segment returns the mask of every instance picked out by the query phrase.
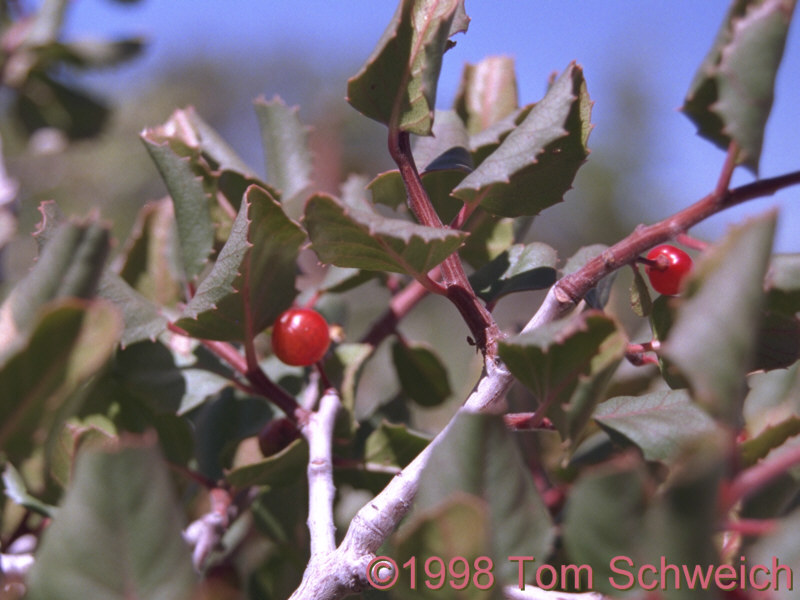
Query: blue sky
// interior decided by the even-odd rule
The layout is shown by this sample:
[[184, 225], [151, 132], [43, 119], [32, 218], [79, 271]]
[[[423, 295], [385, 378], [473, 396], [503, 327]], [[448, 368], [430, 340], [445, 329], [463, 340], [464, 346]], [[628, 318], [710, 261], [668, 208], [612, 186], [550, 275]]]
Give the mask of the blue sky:
[[[657, 182], [660, 197], [669, 197], [669, 204], [646, 208], [647, 218], [656, 220], [710, 192], [724, 157], [719, 150], [695, 135], [693, 125], [677, 111], [693, 74], [705, 54], [730, 3], [726, 0], [465, 0], [472, 21], [467, 35], [456, 35], [457, 46], [446, 57], [439, 89], [438, 105], [445, 108], [451, 104], [464, 61], [475, 62], [490, 54], [503, 54], [515, 57], [522, 103], [540, 99], [549, 73], [562, 70], [572, 59], [583, 65], [591, 98], [595, 101], [590, 146], [599, 147], [614, 134], [605, 126], [614, 112], [614, 89], [624, 69], [636, 68], [643, 78], [643, 86], [652, 97], [652, 111], [656, 118], [650, 150], [659, 158], [651, 165], [650, 181]], [[253, 61], [256, 56], [282, 57], [289, 51], [314, 58], [322, 69], [335, 66], [352, 75], [374, 46], [396, 8], [396, 0], [144, 0], [129, 7], [105, 0], [75, 0], [68, 21], [68, 35], [117, 35], [135, 33], [146, 35], [151, 42], [146, 56], [121, 74], [133, 83], [173, 60], [198, 55], [208, 58], [220, 54]], [[795, 22], [789, 36], [761, 161], [761, 175], [765, 177], [800, 169], [800, 77], [800, 30]], [[782, 208], [777, 250], [800, 252], [800, 187], [717, 216], [696, 230], [696, 234], [713, 238], [723, 234], [728, 223], [739, 221], [744, 216], [779, 204]], [[261, 92], [269, 97], [282, 92], [265, 81]], [[743, 171], [736, 174], [734, 184], [748, 183], [753, 177]], [[640, 199], [646, 207], [649, 193], [643, 188]]]

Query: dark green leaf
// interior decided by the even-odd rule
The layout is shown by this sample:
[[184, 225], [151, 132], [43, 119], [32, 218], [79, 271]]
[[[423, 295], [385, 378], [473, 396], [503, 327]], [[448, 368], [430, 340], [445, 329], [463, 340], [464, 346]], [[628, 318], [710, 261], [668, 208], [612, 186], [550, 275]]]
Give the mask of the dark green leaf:
[[520, 220], [505, 218], [500, 219], [478, 208], [468, 220], [465, 229], [471, 233], [459, 253], [462, 259], [475, 269], [480, 269], [490, 261], [496, 258], [509, 248], [516, 240], [515, 229]]
[[301, 229], [283, 213], [279, 204], [265, 190], [252, 185], [246, 193], [229, 238], [219, 255], [211, 272], [201, 283], [177, 324], [196, 337], [219, 340], [242, 340], [250, 338], [273, 323], [279, 314], [290, 305], [296, 294], [294, 287], [297, 255], [305, 237]]
[[554, 531], [550, 516], [519, 453], [516, 442], [500, 417], [465, 413], [457, 416], [444, 438], [430, 457], [421, 477], [415, 508], [415, 515], [422, 519], [428, 511], [441, 510], [449, 503], [465, 494], [481, 499], [487, 508], [490, 543], [481, 546], [481, 553], [496, 557], [494, 575], [501, 581], [516, 581], [516, 565], [505, 560], [510, 555], [548, 556], [554, 536]]
[[460, 246], [466, 234], [452, 230], [427, 227], [396, 219], [386, 218], [365, 207], [349, 207], [329, 196], [315, 195], [306, 204], [305, 223], [313, 248], [323, 262], [339, 266], [406, 273], [418, 278], [424, 276]]
[[535, 242], [527, 245], [517, 244], [500, 254], [493, 260], [471, 275], [469, 280], [477, 295], [486, 302], [493, 302], [510, 293], [549, 288], [556, 280], [557, 253], [553, 248], [543, 243]]
[[123, 347], [142, 341], [153, 340], [166, 330], [168, 321], [154, 304], [131, 287], [117, 275], [110, 271], [106, 271], [100, 283], [98, 291], [99, 296], [111, 302], [121, 311], [124, 323], [124, 329], [121, 336], [120, 343]]
[[731, 5], [711, 49], [698, 70], [690, 86], [682, 109], [697, 126], [699, 134], [725, 150], [732, 141], [736, 143], [739, 149], [738, 160], [757, 173], [765, 128], [773, 102], [776, 74], [781, 61], [795, 2], [791, 0], [736, 0]]
[[506, 56], [488, 56], [475, 65], [465, 64], [454, 105], [457, 113], [466, 125], [469, 133], [473, 135], [490, 127], [513, 113], [518, 108], [517, 85], [513, 58]]
[[[394, 587], [391, 595], [410, 600], [419, 598], [435, 600], [497, 600], [502, 597], [499, 584], [492, 585], [488, 574], [478, 579], [479, 586], [474, 584], [472, 578], [478, 568], [488, 569], [497, 578], [500, 565], [504, 566], [506, 557], [494, 556], [494, 568], [490, 569], [486, 556], [491, 533], [491, 525], [485, 504], [475, 497], [459, 496], [444, 501], [433, 509], [414, 518], [403, 531], [394, 538], [391, 552], [400, 566], [412, 557], [417, 557], [415, 576], [416, 581], [410, 580], [411, 572], [407, 569], [400, 569], [398, 582]], [[424, 565], [428, 564], [432, 574], [437, 572], [438, 563], [428, 563], [420, 557], [439, 557], [442, 561], [442, 579], [427, 576]], [[452, 565], [458, 574], [463, 568], [467, 574], [464, 578], [453, 578], [447, 575], [448, 565]], [[465, 583], [463, 589], [456, 589], [457, 584]]]
[[710, 437], [719, 430], [716, 424], [691, 398], [685, 390], [659, 391], [640, 396], [616, 397], [600, 404], [594, 414], [594, 418], [601, 426], [624, 436], [639, 447], [647, 460], [669, 463], [678, 458], [690, 442], [703, 437]]
[[28, 579], [28, 597], [32, 600], [73, 600], [77, 598], [103, 598], [109, 600], [129, 600], [133, 598], [176, 600], [192, 598], [196, 577], [191, 566], [190, 551], [181, 534], [182, 513], [173, 492], [169, 475], [162, 459], [153, 448], [127, 447], [112, 453], [91, 450], [81, 455], [76, 466], [75, 477], [55, 520], [47, 530]]
[[638, 267], [633, 267], [634, 276], [630, 291], [630, 300], [631, 306], [635, 314], [640, 317], [646, 317], [650, 315], [653, 309], [653, 304], [647, 284]]
[[237, 487], [246, 487], [255, 485], [283, 486], [290, 484], [305, 476], [305, 471], [308, 461], [308, 445], [304, 439], [297, 439], [278, 453], [255, 463], [239, 467], [229, 472], [226, 476], [228, 483]]
[[87, 448], [111, 448], [119, 441], [116, 428], [112, 422], [104, 416], [95, 414], [81, 420], [75, 417], [69, 419], [59, 433], [58, 439], [55, 443], [50, 461], [50, 475], [65, 489], [69, 486], [73, 473], [76, 459], [80, 450]]
[[421, 137], [416, 138], [413, 147], [413, 155], [420, 174], [431, 170], [454, 169], [468, 172], [473, 169], [472, 159], [467, 149], [469, 144], [469, 138], [463, 122], [453, 110], [436, 110], [431, 136]]
[[571, 423], [571, 399], [583, 378], [600, 376], [609, 369], [609, 364], [620, 360], [624, 351], [624, 339], [612, 319], [596, 311], [587, 311], [559, 321], [553, 322], [503, 341], [499, 345], [499, 354], [510, 370], [532, 393], [537, 403], [538, 410], [552, 419], [565, 439], [570, 437]]
[[766, 288], [768, 292], [768, 305], [770, 310], [782, 313], [788, 316], [793, 316], [800, 311], [800, 254], [786, 254], [782, 255], [773, 255], [766, 279]]
[[689, 382], [695, 399], [716, 416], [734, 426], [740, 421], [742, 403], [744, 398], [746, 373], [752, 368], [757, 341], [760, 311], [764, 301], [763, 282], [771, 249], [775, 225], [775, 213], [770, 213], [732, 231], [719, 246], [707, 250], [696, 264], [685, 289], [685, 295], [662, 349], [663, 356], [679, 369]]
[[[461, 201], [452, 197], [450, 193], [453, 189], [464, 177], [464, 171], [459, 169], [445, 169], [425, 172], [421, 176], [422, 183], [436, 211], [443, 223], [449, 223], [456, 216], [463, 205]], [[392, 170], [379, 175], [368, 184], [372, 193], [373, 201], [395, 208], [406, 203], [407, 196], [405, 187], [398, 170]]]
[[429, 407], [437, 406], [444, 402], [452, 393], [446, 368], [431, 348], [420, 344], [408, 344], [397, 340], [392, 347], [392, 358], [403, 392], [420, 406]]
[[[647, 503], [648, 480], [641, 465], [618, 462], [584, 474], [571, 489], [565, 512], [563, 528], [564, 546], [569, 558], [569, 564], [590, 566], [592, 586], [587, 580], [582, 581], [584, 585], [599, 592], [615, 593], [609, 578], [615, 576], [610, 565], [613, 557], [624, 556], [638, 562], [638, 542], [641, 535]], [[586, 568], [582, 574], [586, 578]]]
[[63, 299], [49, 304], [34, 327], [27, 344], [9, 357], [0, 369], [0, 446], [12, 460], [26, 457], [35, 444], [35, 433], [46, 433], [51, 440], [56, 436], [61, 423], [77, 410], [85, 392], [84, 386], [106, 363], [116, 346], [122, 327], [121, 318], [113, 306], [103, 301], [86, 301], [75, 299]]
[[312, 182], [312, 157], [308, 145], [308, 128], [302, 125], [297, 116], [298, 109], [287, 107], [280, 98], [276, 97], [269, 101], [260, 96], [254, 104], [260, 127], [261, 137], [267, 160], [266, 165], [267, 181], [280, 190], [282, 204], [287, 214], [293, 218], [299, 218], [302, 213], [302, 208]]
[[450, 45], [449, 38], [457, 32], [467, 31], [468, 19], [463, 11], [463, 0], [402, 0], [395, 15], [380, 39], [376, 48], [357, 74], [348, 81], [348, 102], [361, 113], [388, 126], [420, 135], [430, 135], [433, 122], [437, 85], [443, 55]]
[[[371, 344], [343, 343], [335, 346], [332, 359], [325, 364], [326, 372], [330, 378], [334, 378], [335, 384], [341, 394], [342, 406], [352, 413], [355, 408], [355, 403], [359, 380], [366, 361], [373, 355], [374, 348]], [[331, 366], [331, 362], [335, 362], [335, 366]]]
[[534, 106], [523, 122], [504, 139], [500, 146], [455, 188], [453, 194], [468, 203], [478, 201], [488, 211], [498, 215], [512, 217], [537, 214], [546, 208], [561, 201], [570, 188], [576, 173], [588, 154], [587, 143], [591, 128], [590, 119], [591, 106], [581, 68], [573, 63], [553, 84], [544, 98]]
[[378, 428], [370, 434], [365, 443], [364, 460], [368, 463], [378, 464], [384, 466], [392, 466], [403, 468], [409, 463], [426, 447], [430, 440], [425, 436], [411, 431], [404, 425], [396, 425], [383, 421]]
[[[142, 140], [155, 163], [168, 189], [173, 201], [183, 264], [186, 274], [191, 280], [203, 270], [214, 247], [215, 232], [210, 210], [215, 199], [204, 184], [203, 178], [197, 167], [189, 157], [182, 140], [174, 139], [174, 128], [185, 121], [185, 117], [177, 113], [163, 127], [146, 130], [142, 135]], [[191, 136], [195, 134], [189, 129]]]
[[[609, 247], [603, 244], [594, 244], [580, 248], [572, 257], [570, 257], [567, 261], [562, 270], [564, 275], [572, 274], [584, 266], [591, 260], [602, 254]], [[602, 310], [608, 302], [610, 295], [612, 286], [618, 272], [619, 271], [615, 271], [605, 277], [592, 289], [585, 295], [585, 301], [590, 307]]]

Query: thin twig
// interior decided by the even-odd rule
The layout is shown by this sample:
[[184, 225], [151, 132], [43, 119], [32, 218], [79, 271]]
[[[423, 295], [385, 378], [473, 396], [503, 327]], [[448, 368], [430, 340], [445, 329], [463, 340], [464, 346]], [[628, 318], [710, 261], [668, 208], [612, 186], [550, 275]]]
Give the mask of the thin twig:
[[780, 450], [753, 466], [739, 473], [730, 486], [725, 496], [726, 505], [731, 506], [759, 491], [778, 477], [784, 474], [790, 469], [800, 464], [800, 443], [791, 447]]

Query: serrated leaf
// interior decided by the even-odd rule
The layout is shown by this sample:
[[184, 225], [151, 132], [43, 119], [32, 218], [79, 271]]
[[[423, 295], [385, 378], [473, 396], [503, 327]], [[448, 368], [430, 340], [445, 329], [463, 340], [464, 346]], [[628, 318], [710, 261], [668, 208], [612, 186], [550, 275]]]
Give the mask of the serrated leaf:
[[431, 134], [438, 79], [443, 55], [450, 45], [449, 38], [457, 32], [466, 31], [469, 19], [464, 12], [463, 0], [401, 0], [396, 12], [373, 52], [356, 75], [348, 81], [347, 100], [357, 110], [366, 116], [385, 124], [391, 128], [426, 136]]
[[[577, 271], [584, 266], [591, 260], [602, 254], [609, 247], [603, 244], [594, 244], [580, 248], [572, 257], [567, 260], [562, 270], [564, 275], [568, 275]], [[586, 302], [590, 307], [602, 310], [608, 302], [613, 284], [619, 271], [614, 271], [599, 281], [596, 286], [589, 291], [584, 298]]]
[[775, 227], [775, 213], [769, 213], [733, 230], [719, 246], [707, 250], [696, 264], [685, 288], [685, 294], [667, 338], [662, 345], [662, 355], [677, 367], [690, 384], [694, 398], [715, 416], [734, 426], [739, 422], [745, 391], [745, 375], [752, 367], [756, 350], [760, 311], [764, 301], [763, 282], [770, 254]]
[[278, 96], [267, 102], [262, 96], [253, 103], [259, 123], [262, 143], [266, 156], [266, 165], [267, 181], [281, 191], [281, 202], [286, 212], [293, 218], [299, 218], [302, 213], [302, 206], [312, 183], [312, 158], [308, 145], [308, 129], [299, 122], [297, 107], [288, 107]]
[[431, 455], [421, 476], [415, 507], [421, 514], [441, 507], [463, 494], [481, 498], [488, 508], [490, 542], [483, 546], [484, 554], [496, 557], [494, 574], [500, 581], [516, 581], [516, 565], [506, 561], [507, 556], [520, 555], [548, 556], [554, 537], [553, 525], [549, 514], [519, 453], [516, 442], [499, 416], [463, 413], [457, 416], [440, 444]]
[[250, 338], [273, 323], [279, 314], [290, 305], [296, 294], [294, 286], [297, 255], [305, 237], [301, 229], [283, 213], [279, 204], [265, 190], [252, 185], [246, 193], [228, 240], [222, 249], [210, 273], [201, 283], [177, 324], [196, 337], [219, 340], [244, 340]]
[[83, 420], [73, 417], [65, 423], [54, 445], [50, 463], [50, 474], [63, 488], [67, 488], [72, 477], [75, 462], [80, 450], [89, 447], [101, 449], [112, 449], [119, 440], [115, 426], [110, 420], [101, 415], [92, 415]]
[[756, 437], [746, 440], [740, 447], [741, 458], [743, 467], [748, 467], [754, 465], [761, 459], [765, 457], [773, 450], [779, 447], [791, 438], [800, 434], [800, 415], [792, 415], [781, 422], [774, 425], [769, 426], [759, 433]]
[[485, 159], [495, 151], [506, 137], [518, 126], [526, 119], [535, 104], [529, 104], [514, 111], [510, 114], [487, 128], [470, 136], [469, 147], [473, 156], [473, 163], [477, 165], [481, 164]]
[[482, 207], [494, 214], [511, 217], [537, 214], [546, 208], [561, 201], [570, 188], [576, 173], [588, 154], [587, 141], [591, 129], [590, 118], [591, 106], [581, 68], [573, 62], [550, 88], [544, 98], [531, 109], [524, 121], [509, 134], [495, 151], [490, 155], [454, 189], [453, 194], [467, 203], [479, 201]]
[[165, 183], [173, 201], [184, 270], [190, 279], [198, 275], [205, 266], [214, 246], [215, 236], [214, 224], [211, 215], [211, 209], [214, 199], [204, 184], [202, 175], [197, 172], [190, 159], [176, 151], [164, 133], [169, 133], [172, 126], [168, 121], [168, 132], [163, 132], [159, 129], [146, 130], [142, 135], [142, 139], [151, 157], [155, 163]]
[[304, 477], [306, 467], [308, 463], [308, 445], [304, 439], [297, 439], [278, 453], [273, 455], [258, 462], [236, 468], [226, 474], [226, 480], [231, 485], [242, 488], [255, 485], [262, 486], [268, 485], [273, 487], [288, 485]]
[[[587, 472], [581, 476], [571, 489], [565, 510], [563, 529], [564, 547], [572, 565], [588, 566], [592, 577], [592, 591], [613, 593], [617, 591], [611, 585], [613, 575], [610, 564], [614, 557], [628, 557], [637, 562], [639, 551], [637, 542], [640, 538], [647, 506], [647, 487], [649, 482], [641, 465], [626, 463], [612, 463]], [[578, 570], [586, 577], [588, 571], [584, 568]]]
[[452, 393], [446, 368], [431, 348], [425, 345], [405, 343], [398, 340], [392, 346], [392, 358], [402, 390], [408, 397], [421, 406], [428, 407], [438, 406], [446, 400]]
[[384, 217], [366, 207], [348, 207], [330, 196], [316, 195], [307, 202], [304, 222], [314, 249], [322, 262], [338, 266], [364, 269], [405, 273], [420, 278], [459, 248], [466, 234], [452, 230], [427, 227], [402, 220]]
[[106, 363], [115, 348], [122, 329], [121, 319], [115, 308], [105, 301], [93, 300], [63, 299], [52, 302], [42, 314], [35, 326], [26, 345], [10, 356], [0, 370], [0, 445], [11, 459], [25, 458], [33, 447], [36, 433], [46, 433], [49, 437], [55, 436], [61, 423], [77, 410], [85, 392], [84, 386]]
[[517, 84], [513, 57], [504, 56], [488, 56], [475, 65], [465, 64], [454, 104], [455, 110], [466, 125], [470, 134], [475, 134], [490, 127], [513, 113], [518, 108]]
[[796, 0], [738, 0], [732, 3], [713, 44], [690, 86], [682, 109], [698, 128], [699, 134], [725, 150], [732, 141], [740, 148], [736, 159], [757, 173], [765, 128], [773, 102], [776, 74], [781, 61], [791, 19]]
[[376, 430], [371, 433], [365, 442], [364, 459], [367, 463], [379, 464], [383, 466], [394, 466], [402, 468], [412, 461], [429, 443], [430, 438], [411, 431], [404, 425], [400, 424], [396, 425], [383, 421]]
[[10, 462], [7, 462], [3, 470], [2, 479], [5, 494], [11, 501], [20, 506], [49, 518], [55, 517], [57, 511], [56, 507], [50, 505], [31, 495], [22, 476]]
[[518, 220], [506, 218], [500, 219], [478, 208], [470, 217], [465, 227], [470, 234], [465, 243], [459, 252], [460, 257], [475, 269], [480, 269], [490, 261], [496, 258], [510, 247], [516, 239], [515, 230]]
[[593, 415], [594, 419], [605, 429], [613, 431], [624, 436], [639, 447], [647, 460], [669, 463], [678, 458], [690, 442], [699, 438], [707, 437], [718, 431], [718, 426], [692, 399], [686, 390], [669, 391], [663, 390], [640, 396], [622, 396], [610, 399], [600, 404]]
[[[452, 110], [436, 110], [431, 136], [420, 137], [416, 138], [412, 149], [416, 165], [420, 173], [431, 170], [444, 169], [454, 169], [471, 171], [473, 167], [471, 157], [468, 152], [469, 137], [461, 118]], [[454, 151], [454, 154], [448, 155], [448, 151]], [[448, 161], [442, 158], [450, 156]]]
[[28, 578], [28, 597], [32, 600], [56, 600], [81, 598], [175, 600], [191, 598], [196, 579], [191, 564], [189, 548], [181, 536], [182, 513], [173, 492], [169, 475], [161, 458], [153, 448], [127, 447], [113, 453], [88, 451], [79, 458], [73, 483], [59, 509], [58, 517], [49, 527]]
[[87, 299], [95, 294], [110, 247], [109, 233], [107, 228], [94, 220], [84, 222], [66, 222], [55, 226], [34, 267], [24, 279], [16, 285], [0, 309], [0, 356], [23, 343], [26, 335], [36, 322], [40, 311], [45, 304], [54, 299], [70, 297]]
[[499, 354], [513, 375], [531, 391], [541, 414], [551, 418], [565, 438], [570, 438], [570, 400], [582, 379], [601, 375], [608, 368], [606, 352], [610, 352], [617, 362], [621, 359], [620, 349], [625, 341], [612, 319], [596, 311], [587, 311], [499, 342]]
[[543, 243], [535, 242], [527, 245], [517, 244], [505, 251], [468, 278], [477, 295], [487, 303], [494, 303], [502, 297], [515, 292], [545, 289], [554, 284], [556, 280], [557, 253], [553, 248]]

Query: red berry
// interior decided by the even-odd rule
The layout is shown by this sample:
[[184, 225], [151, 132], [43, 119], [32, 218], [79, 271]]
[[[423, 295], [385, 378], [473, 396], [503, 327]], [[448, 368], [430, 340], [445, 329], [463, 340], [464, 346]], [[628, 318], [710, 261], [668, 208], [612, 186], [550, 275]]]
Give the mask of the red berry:
[[679, 292], [682, 282], [692, 269], [693, 259], [685, 252], [671, 245], [665, 244], [654, 248], [648, 253], [646, 258], [654, 263], [646, 265], [645, 270], [654, 289], [662, 295], [675, 295]]
[[330, 344], [330, 336], [329, 327], [323, 316], [311, 309], [301, 308], [293, 308], [282, 313], [273, 326], [272, 337], [272, 345], [273, 351], [278, 358], [286, 364], [294, 366], [308, 366], [320, 361], [325, 354]]

